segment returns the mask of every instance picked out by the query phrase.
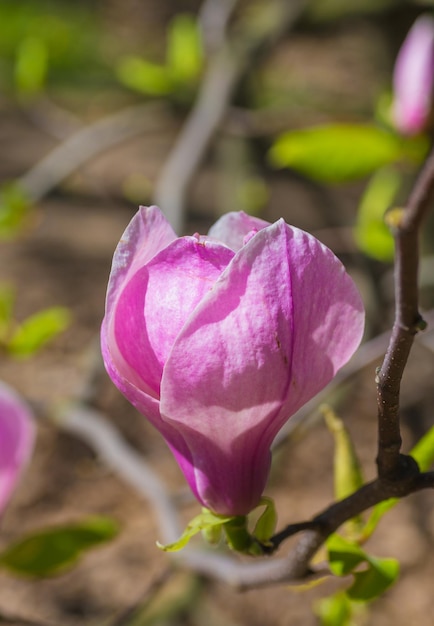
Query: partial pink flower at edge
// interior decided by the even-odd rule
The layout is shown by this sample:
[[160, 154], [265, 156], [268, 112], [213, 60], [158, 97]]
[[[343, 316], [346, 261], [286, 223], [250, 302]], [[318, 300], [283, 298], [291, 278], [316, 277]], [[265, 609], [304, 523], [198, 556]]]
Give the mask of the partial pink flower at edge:
[[431, 110], [434, 80], [434, 20], [431, 16], [423, 15], [417, 19], [408, 34], [399, 52], [395, 65], [393, 82], [394, 92], [394, 97], [392, 113], [394, 122], [398, 130], [404, 134], [412, 135], [424, 130]]
[[16, 486], [22, 471], [31, 457], [35, 436], [35, 426], [30, 408], [15, 391], [4, 383], [0, 381], [0, 516], [4, 510]]
[[[115, 254], [102, 333], [102, 349], [107, 371], [123, 394], [158, 428], [168, 443], [198, 500], [217, 514], [244, 515], [258, 504], [268, 478], [271, 443], [280, 428], [297, 410], [323, 388], [350, 357], [360, 342], [364, 320], [363, 307], [357, 290], [339, 260], [314, 237], [281, 221], [271, 224], [240, 212], [225, 215], [211, 229], [208, 237], [184, 237], [170, 240], [151, 257], [145, 253], [152, 238], [152, 227], [147, 230], [146, 224], [158, 224], [157, 241], [166, 227], [161, 212], [155, 207], [141, 209], [127, 229]], [[128, 257], [129, 263], [119, 263], [119, 249], [123, 260]], [[138, 231], [147, 233], [141, 241], [136, 235]]]

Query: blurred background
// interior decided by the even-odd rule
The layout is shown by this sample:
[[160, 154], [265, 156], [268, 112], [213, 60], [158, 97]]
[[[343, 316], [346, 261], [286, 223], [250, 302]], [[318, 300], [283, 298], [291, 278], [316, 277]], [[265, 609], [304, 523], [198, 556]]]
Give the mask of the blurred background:
[[[90, 445], [49, 420], [62, 404], [77, 399], [102, 411], [167, 483], [187, 521], [196, 511], [177, 468], [159, 435], [125, 402], [101, 369], [98, 337], [112, 255], [119, 238], [139, 205], [158, 203], [179, 233], [205, 232], [226, 211], [242, 210], [270, 221], [280, 218], [315, 235], [340, 257], [358, 284], [366, 305], [368, 350], [346, 385], [327, 398], [351, 430], [367, 479], [375, 477], [376, 431], [375, 371], [388, 340], [380, 337], [393, 323], [393, 245], [381, 219], [386, 208], [404, 201], [430, 144], [430, 119], [422, 133], [409, 137], [399, 134], [391, 118], [393, 67], [399, 48], [416, 17], [431, 10], [432, 3], [400, 0], [155, 0], [1, 0], [0, 15], [0, 378], [19, 390], [38, 412], [38, 440], [34, 457], [0, 525], [0, 542], [2, 546], [33, 530], [95, 513], [114, 517], [122, 527], [116, 539], [88, 555], [72, 570], [55, 578], [35, 580], [0, 572], [0, 622], [12, 624], [157, 624], [161, 626], [312, 626], [319, 623], [311, 604], [331, 591], [330, 583], [309, 591], [282, 587], [239, 593], [230, 587], [173, 567], [170, 558], [156, 549], [159, 525], [151, 506], [102, 463]], [[431, 494], [423, 492], [401, 503], [383, 520], [370, 544], [373, 554], [400, 558], [402, 568], [400, 581], [366, 613], [357, 616], [358, 624], [432, 626], [434, 510]], [[281, 526], [311, 517], [333, 500], [333, 440], [317, 411], [310, 412], [279, 444], [267, 493], [275, 498]], [[434, 367], [432, 334], [414, 347], [403, 386], [402, 404], [405, 451], [432, 425]], [[422, 306], [428, 313], [434, 305], [433, 216], [423, 234]]]

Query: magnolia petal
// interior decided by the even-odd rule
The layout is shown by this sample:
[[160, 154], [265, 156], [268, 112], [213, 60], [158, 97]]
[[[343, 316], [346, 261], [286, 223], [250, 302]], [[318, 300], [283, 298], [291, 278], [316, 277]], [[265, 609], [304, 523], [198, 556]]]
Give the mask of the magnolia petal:
[[177, 335], [194, 309], [204, 297], [213, 287], [215, 282], [235, 254], [229, 248], [213, 242], [199, 242], [195, 237], [184, 237], [174, 241], [157, 255], [131, 278], [118, 298], [114, 323], [114, 339], [122, 356], [131, 369], [158, 398], [160, 391], [160, 383], [165, 362]]
[[35, 434], [35, 427], [30, 409], [20, 397], [9, 387], [0, 381], [0, 513], [3, 511], [15, 487], [21, 473], [30, 458], [33, 449]]
[[245, 242], [245, 238], [249, 236], [249, 233], [256, 232], [269, 226], [271, 224], [259, 218], [250, 216], [242, 211], [238, 212], [231, 212], [224, 215], [210, 228], [208, 235], [213, 238], [220, 241], [236, 252], [242, 248]]
[[161, 389], [161, 412], [164, 420], [175, 425], [182, 432], [191, 452], [196, 472], [196, 483], [203, 503], [218, 513], [242, 514], [256, 505], [264, 486], [269, 467], [269, 441], [262, 447], [261, 432], [280, 410], [287, 393], [290, 377], [293, 334], [291, 282], [286, 253], [287, 228], [281, 220], [257, 234], [234, 258], [213, 289], [202, 301], [176, 340], [164, 370]]
[[396, 61], [394, 73], [394, 94], [393, 115], [396, 126], [403, 133], [412, 134], [423, 131], [431, 108], [434, 79], [434, 19], [427, 14], [417, 19], [407, 36], [400, 50]]
[[274, 436], [289, 417], [313, 397], [330, 382], [337, 372], [349, 359], [357, 348], [362, 338], [364, 327], [364, 307], [358, 290], [342, 264], [330, 250], [315, 238], [306, 232], [287, 226], [289, 234], [288, 243], [288, 260], [291, 270], [291, 284], [293, 304], [293, 324], [295, 329], [293, 347], [290, 391], [279, 416], [270, 428]]
[[[135, 274], [160, 251], [177, 238], [172, 228], [158, 207], [152, 206], [150, 207], [140, 207], [123, 234], [114, 254], [107, 292], [105, 316], [102, 325], [101, 331], [104, 361], [110, 376], [112, 371], [116, 371], [124, 380], [128, 380], [137, 386], [141, 386], [140, 377], [125, 361], [119, 351], [114, 334], [114, 315], [117, 308], [117, 301], [124, 288]], [[145, 392], [156, 395], [150, 387]]]

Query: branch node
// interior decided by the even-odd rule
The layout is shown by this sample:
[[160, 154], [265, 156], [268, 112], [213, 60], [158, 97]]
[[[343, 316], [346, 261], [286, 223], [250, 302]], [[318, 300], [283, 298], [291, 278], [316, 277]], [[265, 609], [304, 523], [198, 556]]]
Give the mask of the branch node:
[[396, 463], [394, 463], [392, 467], [382, 467], [379, 463], [378, 466], [379, 480], [389, 488], [398, 498], [408, 494], [411, 490], [416, 479], [420, 474], [420, 469], [418, 464], [414, 458], [408, 455], [399, 454]]

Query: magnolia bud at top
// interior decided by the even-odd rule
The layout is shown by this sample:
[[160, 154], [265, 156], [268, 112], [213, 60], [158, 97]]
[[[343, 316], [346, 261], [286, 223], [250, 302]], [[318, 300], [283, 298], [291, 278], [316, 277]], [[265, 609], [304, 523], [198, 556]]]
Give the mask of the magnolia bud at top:
[[35, 433], [35, 428], [30, 409], [18, 395], [18, 394], [5, 384], [0, 381], [0, 516], [3, 511], [13, 492], [22, 470], [30, 458], [33, 448]]
[[418, 18], [409, 32], [398, 54], [395, 66], [393, 79], [394, 97], [392, 113], [395, 125], [401, 133], [411, 135], [423, 131], [426, 126], [431, 111], [434, 76], [434, 19], [429, 16], [425, 15]]
[[225, 515], [245, 515], [258, 505], [267, 480], [270, 467], [270, 446], [278, 431], [293, 414], [326, 385], [357, 348], [363, 332], [364, 318], [363, 306], [356, 287], [340, 262], [330, 250], [309, 234], [286, 224], [282, 219], [273, 224], [241, 213], [227, 213], [211, 228], [207, 236], [194, 235], [178, 238], [158, 207], [142, 207], [124, 233], [115, 253], [107, 292], [106, 311], [101, 333], [103, 358], [110, 377], [124, 395], [161, 432], [199, 502], [215, 513]]

